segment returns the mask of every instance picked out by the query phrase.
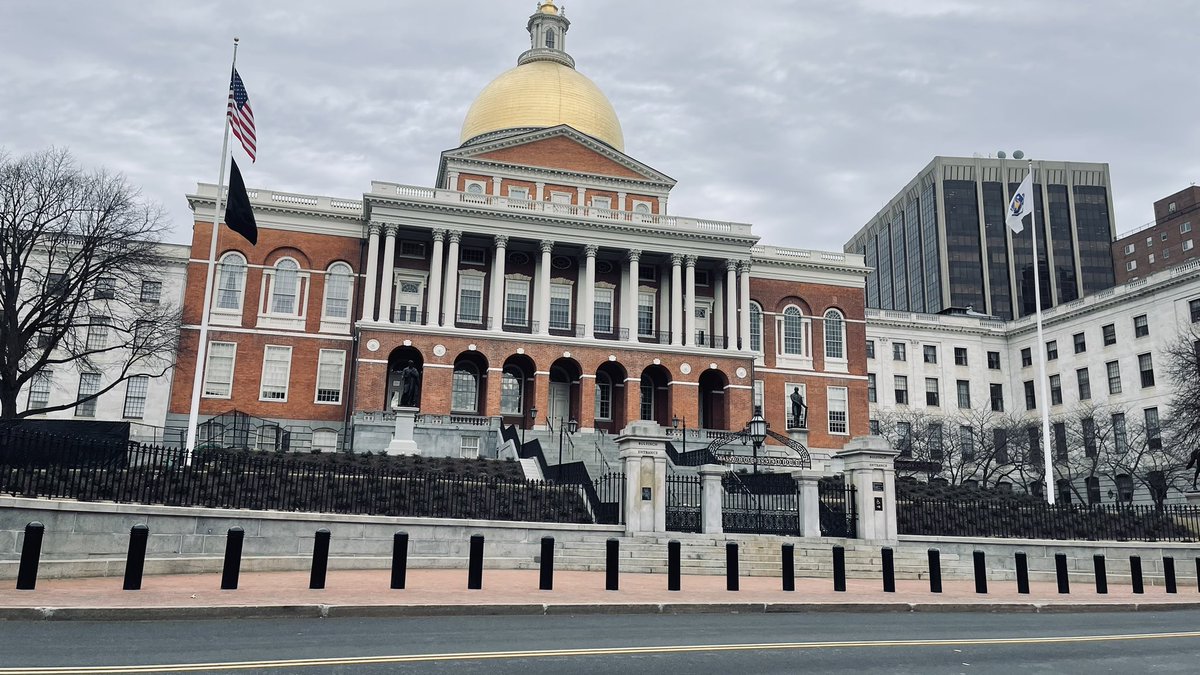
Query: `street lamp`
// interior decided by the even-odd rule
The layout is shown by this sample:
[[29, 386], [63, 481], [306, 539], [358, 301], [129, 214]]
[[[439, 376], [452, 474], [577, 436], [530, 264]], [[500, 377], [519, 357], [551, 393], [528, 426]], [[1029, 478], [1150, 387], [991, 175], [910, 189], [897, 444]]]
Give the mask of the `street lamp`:
[[680, 418], [676, 416], [672, 418], [672, 423], [673, 429], [679, 429], [682, 422], [682, 453], [687, 453], [686, 444], [686, 418]]
[[767, 424], [762, 415], [761, 406], [755, 406], [755, 413], [747, 425], [746, 432], [750, 438], [753, 448], [753, 473], [758, 474], [757, 459], [758, 450], [763, 444], [766, 437]]
[[559, 440], [559, 456], [558, 460], [559, 470], [561, 472], [563, 445], [563, 439], [564, 431], [568, 436], [574, 434], [578, 428], [578, 422], [573, 419], [568, 420], [564, 425], [561, 418], [560, 417]]
[[525, 417], [522, 432], [522, 447], [525, 443], [525, 430], [531, 426], [531, 421], [536, 424], [537, 412], [537, 407], [530, 407]]

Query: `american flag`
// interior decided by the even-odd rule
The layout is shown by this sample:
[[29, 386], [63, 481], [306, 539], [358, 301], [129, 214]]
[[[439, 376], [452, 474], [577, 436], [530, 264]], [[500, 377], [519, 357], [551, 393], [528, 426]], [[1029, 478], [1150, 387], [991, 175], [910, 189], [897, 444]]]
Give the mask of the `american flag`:
[[256, 137], [253, 111], [249, 103], [247, 91], [238, 73], [234, 70], [231, 80], [228, 107], [227, 112], [233, 134], [239, 140], [250, 159], [254, 162], [256, 155]]

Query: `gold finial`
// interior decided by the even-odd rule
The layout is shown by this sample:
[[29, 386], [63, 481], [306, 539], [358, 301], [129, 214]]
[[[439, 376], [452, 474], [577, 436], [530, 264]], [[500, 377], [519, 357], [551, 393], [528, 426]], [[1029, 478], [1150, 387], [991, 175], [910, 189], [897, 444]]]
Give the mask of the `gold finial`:
[[554, 0], [542, 0], [538, 10], [542, 13], [547, 14], [556, 15], [560, 12], [554, 3]]

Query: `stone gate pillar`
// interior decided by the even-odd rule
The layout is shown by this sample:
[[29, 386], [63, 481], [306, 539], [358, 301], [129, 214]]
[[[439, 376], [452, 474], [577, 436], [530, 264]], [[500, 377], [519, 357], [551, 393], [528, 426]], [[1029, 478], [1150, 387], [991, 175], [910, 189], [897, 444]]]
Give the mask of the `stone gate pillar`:
[[721, 479], [726, 470], [725, 466], [714, 464], [706, 464], [701, 466], [699, 472], [701, 479], [701, 532], [705, 534], [723, 534], [723, 498], [724, 490]]
[[792, 475], [797, 484], [798, 492], [798, 497], [800, 501], [801, 537], [821, 537], [820, 518], [820, 502], [818, 482], [821, 475], [811, 469], [794, 471]]
[[626, 534], [666, 532], [666, 493], [667, 455], [665, 447], [668, 438], [663, 428], [653, 421], [640, 420], [630, 424], [615, 438], [626, 477], [625, 516]]
[[862, 436], [849, 441], [838, 455], [843, 461], [847, 482], [855, 486], [857, 503], [857, 537], [864, 540], [881, 541], [895, 541], [897, 537], [894, 458], [900, 453], [893, 449], [888, 439], [878, 436]]

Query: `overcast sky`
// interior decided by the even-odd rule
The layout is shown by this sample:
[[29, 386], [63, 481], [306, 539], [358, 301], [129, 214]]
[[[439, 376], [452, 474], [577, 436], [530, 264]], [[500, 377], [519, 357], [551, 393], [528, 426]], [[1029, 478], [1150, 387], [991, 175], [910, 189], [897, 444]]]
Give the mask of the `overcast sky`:
[[[968, 156], [1018, 148], [1037, 159], [1110, 162], [1119, 233], [1153, 219], [1152, 202], [1200, 179], [1200, 107], [1195, 33], [1200, 4], [1192, 0], [869, 0], [779, 1], [567, 0], [568, 48], [579, 68], [609, 96], [623, 125], [627, 154], [679, 180], [669, 207], [677, 215], [752, 223], [765, 243], [836, 251], [935, 155]], [[248, 186], [356, 199], [376, 180], [431, 186], [441, 151], [457, 146], [463, 115], [478, 92], [529, 46], [525, 23], [536, 0], [215, 2], [6, 0], [0, 3], [0, 148], [17, 155], [54, 145], [68, 147], [85, 166], [118, 169], [168, 210], [175, 241], [190, 241], [191, 217], [184, 195], [217, 176], [232, 37], [242, 38], [237, 62], [257, 117], [259, 162], [240, 161]]]

